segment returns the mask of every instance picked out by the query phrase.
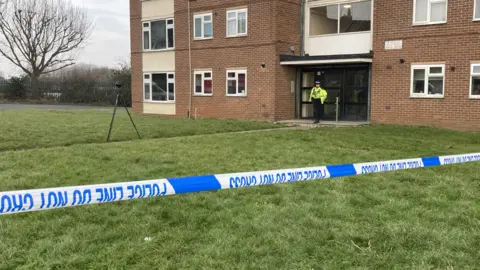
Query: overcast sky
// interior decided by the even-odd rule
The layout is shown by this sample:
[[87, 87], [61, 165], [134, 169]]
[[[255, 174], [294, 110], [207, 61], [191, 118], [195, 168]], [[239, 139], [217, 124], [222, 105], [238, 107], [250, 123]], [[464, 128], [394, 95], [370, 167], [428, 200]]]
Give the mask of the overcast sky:
[[[95, 28], [86, 46], [79, 56], [78, 62], [103, 66], [115, 66], [118, 59], [122, 59], [126, 60], [130, 56], [129, 29], [129, 1], [125, 0], [70, 0], [74, 3], [87, 9], [94, 23]], [[0, 58], [0, 72], [7, 76], [18, 74], [20, 71], [12, 65], [6, 63], [5, 58]]]

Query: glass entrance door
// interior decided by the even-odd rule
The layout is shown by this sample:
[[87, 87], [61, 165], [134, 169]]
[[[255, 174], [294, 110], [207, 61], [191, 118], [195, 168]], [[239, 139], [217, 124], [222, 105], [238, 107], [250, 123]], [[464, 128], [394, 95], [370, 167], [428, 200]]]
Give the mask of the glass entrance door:
[[328, 92], [328, 97], [325, 102], [324, 120], [336, 120], [336, 99], [339, 98], [338, 112], [339, 120], [348, 121], [368, 121], [369, 78], [369, 66], [363, 66], [361, 67], [324, 67], [304, 69], [302, 73], [302, 88], [300, 100], [301, 104], [300, 109], [300, 117], [308, 119], [313, 117], [313, 105], [309, 100], [310, 91], [314, 86], [314, 82], [319, 79], [322, 83], [322, 87]]

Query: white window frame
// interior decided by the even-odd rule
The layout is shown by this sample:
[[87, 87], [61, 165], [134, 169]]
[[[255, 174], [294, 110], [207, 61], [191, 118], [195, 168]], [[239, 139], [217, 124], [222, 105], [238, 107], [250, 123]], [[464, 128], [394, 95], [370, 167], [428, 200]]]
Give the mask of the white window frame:
[[[410, 98], [443, 98], [445, 94], [445, 80], [446, 82], [445, 73], [445, 64], [415, 64], [411, 66], [410, 94]], [[441, 95], [435, 94], [428, 94], [428, 87], [429, 77], [442, 77], [443, 79], [443, 87], [442, 85], [443, 92]], [[414, 71], [416, 70], [420, 70], [422, 69], [426, 70], [425, 71], [424, 86], [424, 93], [414, 93], [414, 88], [413, 84], [414, 80]], [[438, 67], [442, 68], [442, 73], [440, 74], [430, 74], [430, 68], [438, 68]]]
[[473, 79], [473, 77], [479, 77], [480, 79], [480, 73], [474, 73], [474, 67], [480, 67], [480, 63], [473, 63], [472, 65], [471, 63], [470, 73], [469, 94], [469, 98], [472, 99], [480, 99], [480, 95], [472, 95]]
[[[142, 91], [143, 96], [143, 100], [144, 102], [165, 103], [175, 103], [176, 97], [175, 72], [145, 72], [147, 73], [143, 73], [143, 93]], [[153, 85], [152, 81], [153, 77], [156, 74], [166, 74], [167, 78], [167, 101], [153, 100], [152, 99], [152, 91]], [[170, 83], [173, 83], [174, 87], [174, 96], [173, 100], [170, 100], [169, 93], [168, 95], [170, 89], [168, 89]], [[150, 90], [150, 97], [149, 99], [145, 99], [145, 83], [149, 83], [150, 87], [149, 92]], [[145, 75], [149, 75], [149, 79], [145, 79]], [[169, 78], [171, 74], [172, 76], [173, 74], [173, 78]]]
[[[175, 48], [175, 22], [173, 18], [167, 18], [165, 19], [156, 19], [148, 21], [143, 21], [142, 24], [142, 50], [147, 52], [152, 51], [161, 51], [174, 50]], [[157, 22], [159, 21], [165, 21], [166, 27], [166, 33], [165, 31], [166, 39], [166, 48], [164, 49], [152, 49], [152, 45], [151, 42], [152, 38], [151, 31], [151, 23], [153, 22]], [[168, 32], [169, 29], [173, 29], [173, 47], [168, 47], [169, 43]], [[148, 49], [145, 49], [145, 40], [144, 36], [145, 32], [149, 32], [149, 38], [148, 42], [149, 46]], [[172, 24], [168, 24], [169, 21], [172, 21]], [[146, 27], [145, 24], [149, 24]]]
[[[212, 70], [202, 70], [200, 71], [194, 71], [194, 80], [193, 78], [194, 84], [194, 95], [197, 96], [212, 96], [213, 94], [213, 74]], [[212, 81], [212, 93], [205, 93], [204, 84], [206, 80], [208, 80]], [[197, 75], [201, 75], [202, 77], [201, 84], [202, 82], [201, 89], [201, 93], [196, 92], [197, 87], [196, 82], [196, 77]], [[210, 73], [210, 78], [206, 78], [205, 76], [205, 73]]]
[[[448, 19], [448, 0], [426, 0], [428, 1], [427, 10], [427, 19], [426, 21], [416, 22], [415, 20], [416, 16], [416, 2], [419, 0], [414, 0], [413, 3], [413, 15], [412, 22], [413, 20], [413, 25], [426, 25], [439, 24], [443, 24], [447, 23]], [[445, 21], [441, 21], [431, 22], [431, 8], [432, 4], [439, 3], [443, 3], [444, 1], [446, 6], [445, 13]]]
[[474, 2], [473, 17], [473, 21], [480, 21], [480, 13], [478, 18], [476, 15], [477, 15], [476, 12], [477, 5], [480, 5], [480, 0], [473, 0]]
[[[366, 31], [348, 32], [340, 32], [341, 24], [340, 20], [341, 19], [337, 19], [337, 28], [336, 33], [323, 34], [317, 35], [311, 35], [310, 26], [311, 28], [311, 9], [322, 7], [335, 6], [336, 4], [337, 8], [337, 14], [338, 18], [342, 17], [341, 16], [341, 6], [344, 5], [366, 2], [366, 0], [360, 0], [356, 1], [353, 1], [338, 3], [327, 4], [313, 5], [309, 7], [308, 20], [308, 37], [334, 36], [335, 35], [346, 35], [364, 33], [371, 33], [373, 28], [373, 13], [371, 9], [370, 30]], [[369, 7], [373, 8], [374, 0], [371, 0], [371, 6]]]
[[[193, 24], [193, 30], [194, 28], [193, 34], [194, 40], [200, 40], [213, 39], [213, 13], [203, 13], [201, 14], [196, 14], [194, 15]], [[201, 20], [201, 37], [197, 37], [195, 36], [196, 32], [196, 19], [197, 19], [200, 18]], [[212, 25], [212, 36], [210, 37], [205, 37], [205, 24], [206, 24], [209, 23]], [[210, 21], [206, 21], [205, 18], [206, 16], [210, 16]]]
[[[228, 69], [230, 70], [226, 70], [226, 96], [235, 97], [245, 97], [247, 96], [248, 84], [248, 77], [247, 70], [243, 69]], [[239, 93], [239, 86], [238, 75], [240, 74], [245, 74], [245, 93]], [[228, 82], [234, 80], [237, 82], [236, 87], [237, 85], [236, 94], [229, 94], [228, 91]], [[228, 77], [228, 73], [235, 73], [235, 78], [230, 78]]]
[[[231, 9], [226, 11], [226, 36], [229, 37], [236, 37], [247, 36], [248, 34], [248, 8], [243, 8], [241, 9]], [[246, 14], [245, 19], [245, 33], [238, 33], [238, 13], [242, 13], [243, 12]], [[236, 24], [236, 33], [234, 34], [229, 34], [228, 23], [233, 20], [235, 20]], [[231, 13], [235, 13], [235, 18], [229, 18], [229, 16], [227, 16]]]

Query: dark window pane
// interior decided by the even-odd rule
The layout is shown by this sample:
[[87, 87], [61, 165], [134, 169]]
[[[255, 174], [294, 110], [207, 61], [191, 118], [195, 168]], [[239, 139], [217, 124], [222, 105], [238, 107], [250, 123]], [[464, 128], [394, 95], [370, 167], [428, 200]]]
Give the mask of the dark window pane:
[[195, 93], [202, 93], [202, 75], [200, 74], [196, 74], [195, 77]]
[[338, 33], [338, 5], [330, 5], [332, 6], [327, 6], [311, 8], [310, 13], [310, 35], [315, 35], [334, 34]]
[[235, 80], [228, 80], [228, 94], [234, 95], [238, 93], [236, 91], [237, 87], [237, 84]]
[[442, 67], [431, 67], [430, 69], [430, 73], [433, 74], [441, 74], [442, 72]]
[[170, 79], [174, 79], [174, 74], [169, 74], [168, 77]]
[[150, 36], [148, 31], [145, 31], [143, 37], [144, 46], [144, 50], [149, 50], [150, 48], [150, 39], [149, 41], [150, 37], [149, 39]]
[[212, 94], [212, 80], [205, 80], [204, 83], [204, 93], [207, 94]]
[[163, 19], [162, 21], [151, 22], [151, 49], [154, 50], [161, 49], [165, 49], [167, 44], [166, 39], [166, 23]]
[[238, 74], [238, 83], [239, 87], [238, 87], [239, 89], [238, 90], [239, 94], [244, 94], [246, 89], [246, 75], [244, 74]]
[[169, 90], [169, 101], [174, 101], [175, 99], [175, 90], [174, 83], [170, 83], [168, 84]]
[[174, 29], [168, 29], [168, 48], [173, 48], [174, 46]]
[[424, 93], [425, 83], [425, 70], [421, 69], [417, 70], [414, 70], [413, 87], [413, 92], [416, 93]]
[[428, 90], [428, 94], [433, 95], [442, 95], [443, 93], [443, 77], [430, 77], [429, 79]]
[[480, 77], [473, 77], [472, 80], [472, 91], [471, 95], [476, 96], [480, 96]]
[[171, 25], [175, 22], [174, 21], [170, 19], [170, 20], [167, 21], [168, 26], [169, 25]]
[[365, 1], [361, 2], [341, 5], [340, 29], [340, 33], [356, 32], [365, 31], [370, 31], [371, 27], [371, 1]]
[[167, 78], [166, 74], [152, 74], [152, 100], [159, 101], [167, 101]]
[[145, 74], [144, 77], [146, 79], [150, 79], [150, 75], [149, 74]]
[[235, 73], [228, 73], [228, 77], [231, 78], [235, 78]]

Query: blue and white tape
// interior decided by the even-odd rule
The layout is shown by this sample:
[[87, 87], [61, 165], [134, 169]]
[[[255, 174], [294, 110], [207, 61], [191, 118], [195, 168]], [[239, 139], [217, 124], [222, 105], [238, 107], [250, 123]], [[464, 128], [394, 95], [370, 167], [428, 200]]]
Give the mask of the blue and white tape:
[[0, 215], [36, 211], [93, 204], [163, 196], [188, 193], [256, 186], [314, 180], [393, 171], [471, 162], [480, 161], [480, 153], [444, 156], [364, 163], [278, 170], [212, 175], [186, 177], [108, 184], [29, 190], [5, 192], [0, 192]]

